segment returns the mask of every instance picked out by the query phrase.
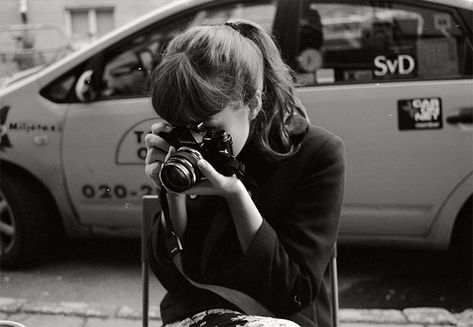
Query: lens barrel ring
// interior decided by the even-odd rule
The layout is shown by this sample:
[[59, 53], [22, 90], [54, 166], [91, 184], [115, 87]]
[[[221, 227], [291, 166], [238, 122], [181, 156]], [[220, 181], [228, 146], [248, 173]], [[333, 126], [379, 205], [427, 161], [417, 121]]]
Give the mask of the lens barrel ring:
[[201, 174], [197, 167], [197, 162], [203, 158], [200, 152], [194, 148], [186, 147], [181, 147], [161, 166], [160, 177], [161, 183], [170, 190], [179, 193], [191, 188], [201, 180]]

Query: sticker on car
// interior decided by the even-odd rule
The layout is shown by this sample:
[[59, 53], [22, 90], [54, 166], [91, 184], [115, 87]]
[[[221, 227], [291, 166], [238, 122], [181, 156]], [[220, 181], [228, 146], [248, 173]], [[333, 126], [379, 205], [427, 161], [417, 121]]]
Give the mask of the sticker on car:
[[7, 133], [8, 131], [6, 124], [6, 120], [8, 113], [10, 107], [6, 106], [5, 106], [0, 109], [0, 151], [5, 151], [4, 147], [5, 148], [9, 147], [13, 147], [12, 146]]
[[146, 155], [147, 150], [144, 141], [146, 134], [150, 132], [150, 127], [154, 119], [147, 119], [136, 124], [126, 131], [124, 135], [121, 138], [117, 147], [115, 163], [118, 165], [143, 165]]
[[415, 130], [438, 129], [442, 129], [442, 110], [441, 99], [437, 97], [433, 97], [431, 98], [419, 98], [398, 100], [398, 116], [399, 130]]
[[374, 65], [376, 68], [374, 74], [376, 77], [383, 78], [389, 77], [392, 78], [396, 76], [400, 77], [401, 76], [405, 77], [415, 75], [416, 62], [413, 56], [408, 54], [401, 54], [389, 57], [384, 55], [379, 55], [374, 58]]

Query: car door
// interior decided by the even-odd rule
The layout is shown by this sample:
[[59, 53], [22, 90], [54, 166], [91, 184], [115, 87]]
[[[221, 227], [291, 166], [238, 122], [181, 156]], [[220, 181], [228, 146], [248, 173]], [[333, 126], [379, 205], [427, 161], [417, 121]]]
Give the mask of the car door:
[[[304, 0], [300, 10], [298, 37], [298, 50], [292, 66], [299, 84], [299, 94], [312, 122], [330, 130], [344, 139], [347, 156], [346, 189], [341, 226], [341, 233], [344, 238], [386, 239], [397, 240], [407, 237], [421, 237], [427, 234], [440, 208], [459, 183], [471, 173], [473, 156], [471, 114], [473, 101], [471, 32], [454, 9], [421, 1], [330, 1]], [[459, 124], [453, 123], [456, 119], [470, 115]]]
[[[193, 9], [177, 15], [126, 38], [92, 58], [84, 67], [75, 89], [83, 89], [90, 82], [94, 87], [88, 92], [79, 93], [78, 100], [69, 106], [66, 122], [64, 126], [64, 137], [62, 149], [64, 168], [71, 200], [82, 223], [97, 226], [137, 230], [141, 221], [141, 197], [146, 194], [154, 193], [153, 185], [144, 173], [144, 160], [146, 153], [144, 138], [156, 117], [146, 90], [147, 77], [159, 60], [158, 55], [168, 41], [180, 30], [191, 25], [222, 23], [231, 18], [244, 18], [254, 20], [270, 31], [272, 27], [276, 11], [276, 3], [271, 1], [248, 2], [243, 3], [238, 1], [221, 3], [216, 1], [203, 7]], [[102, 76], [97, 81], [93, 80], [97, 76]]]

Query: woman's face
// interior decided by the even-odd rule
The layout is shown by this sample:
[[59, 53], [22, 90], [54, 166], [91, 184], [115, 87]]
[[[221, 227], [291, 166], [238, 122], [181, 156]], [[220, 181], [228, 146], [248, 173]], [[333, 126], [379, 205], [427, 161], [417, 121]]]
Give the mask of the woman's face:
[[250, 110], [248, 105], [240, 106], [233, 106], [229, 105], [221, 111], [211, 117], [211, 119], [204, 123], [205, 126], [224, 130], [231, 135], [233, 143], [233, 155], [237, 156], [240, 152], [245, 144], [249, 134], [250, 126], [250, 121], [249, 116]]

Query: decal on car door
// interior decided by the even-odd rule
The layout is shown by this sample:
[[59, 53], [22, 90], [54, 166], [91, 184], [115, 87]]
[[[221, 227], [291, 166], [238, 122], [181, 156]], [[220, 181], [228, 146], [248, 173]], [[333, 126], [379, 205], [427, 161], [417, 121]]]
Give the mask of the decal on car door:
[[146, 153], [147, 151], [144, 140], [145, 136], [150, 132], [150, 128], [152, 124], [156, 119], [147, 119], [136, 124], [126, 131], [119, 141], [116, 152], [116, 165], [144, 165], [144, 161], [146, 157]]
[[437, 129], [442, 128], [442, 113], [441, 98], [419, 98], [398, 100], [398, 116], [399, 130], [414, 130]]
[[5, 149], [3, 148], [12, 147], [11, 143], [7, 134], [8, 130], [6, 124], [6, 120], [8, 113], [10, 107], [6, 106], [5, 106], [0, 109], [0, 151], [5, 151]]

